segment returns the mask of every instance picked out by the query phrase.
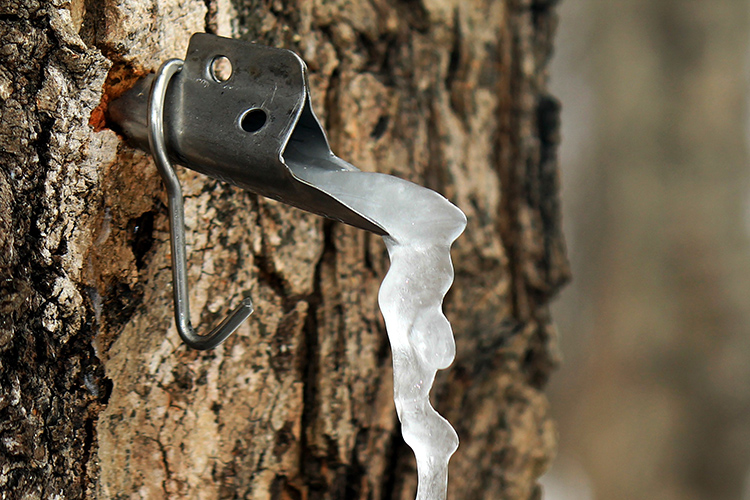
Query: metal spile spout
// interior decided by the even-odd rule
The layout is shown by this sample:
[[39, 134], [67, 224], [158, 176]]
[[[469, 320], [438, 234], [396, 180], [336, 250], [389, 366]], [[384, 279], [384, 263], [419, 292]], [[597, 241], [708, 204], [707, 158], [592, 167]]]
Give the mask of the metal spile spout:
[[[327, 172], [360, 172], [355, 167], [335, 156], [331, 151], [325, 133], [311, 107], [306, 64], [291, 51], [201, 33], [192, 35], [185, 60], [173, 59], [164, 63], [156, 74], [142, 79], [132, 89], [109, 105], [109, 120], [116, 124], [134, 145], [152, 153], [167, 190], [169, 203], [175, 316], [178, 332], [185, 343], [196, 349], [210, 349], [217, 346], [236, 330], [253, 311], [252, 303], [248, 297], [218, 326], [207, 335], [198, 335], [190, 322], [185, 243], [183, 198], [178, 178], [171, 164], [175, 163], [272, 199], [382, 235], [388, 234], [381, 225], [342, 201], [340, 196], [316, 184], [315, 179]], [[222, 72], [220, 61], [230, 68]]]
[[[170, 78], [164, 99], [163, 128], [167, 154], [172, 162], [269, 198], [382, 235], [385, 231], [377, 224], [343, 204], [333, 196], [299, 177], [299, 169], [320, 169], [332, 171], [358, 171], [355, 167], [332, 154], [325, 133], [311, 107], [306, 65], [299, 56], [291, 51], [263, 46], [248, 42], [200, 33], [192, 35], [183, 67]], [[109, 106], [109, 117], [136, 146], [151, 152], [148, 140], [148, 102], [154, 75], [143, 79], [132, 89]], [[225, 74], [218, 73], [217, 64], [220, 60], [230, 64], [232, 69]]]

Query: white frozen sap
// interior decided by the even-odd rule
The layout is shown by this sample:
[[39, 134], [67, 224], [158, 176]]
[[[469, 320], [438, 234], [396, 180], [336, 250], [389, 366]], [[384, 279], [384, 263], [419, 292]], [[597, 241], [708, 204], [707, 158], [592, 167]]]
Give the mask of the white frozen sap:
[[417, 500], [442, 500], [446, 499], [448, 460], [458, 447], [458, 436], [449, 423], [433, 409], [428, 398], [437, 370], [448, 367], [455, 357], [455, 344], [450, 324], [442, 312], [442, 301], [453, 280], [453, 270], [449, 247], [465, 228], [466, 220], [464, 213], [437, 192], [388, 175], [351, 170], [333, 171], [295, 166], [295, 174], [333, 196], [354, 210], [380, 225], [389, 234], [383, 237], [391, 259], [391, 266], [379, 290], [379, 303], [385, 320], [393, 355], [394, 377], [394, 397], [404, 439], [413, 450], [417, 460], [419, 478]]

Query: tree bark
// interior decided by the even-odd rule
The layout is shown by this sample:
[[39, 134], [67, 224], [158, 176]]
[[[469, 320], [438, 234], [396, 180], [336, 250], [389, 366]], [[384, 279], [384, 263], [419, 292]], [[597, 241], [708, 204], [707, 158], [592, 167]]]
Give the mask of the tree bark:
[[310, 66], [313, 104], [338, 155], [364, 170], [392, 173], [441, 192], [466, 212], [470, 225], [453, 250], [457, 278], [444, 306], [457, 336], [457, 362], [439, 376], [432, 400], [457, 429], [462, 443], [451, 463], [449, 497], [458, 499], [540, 499], [536, 481], [552, 457], [555, 439], [543, 387], [558, 358], [546, 302], [568, 277], [559, 221], [556, 161], [558, 103], [546, 93], [546, 68], [555, 21], [551, 0], [446, 1], [252, 2], [204, 0], [11, 0], [0, 5], [0, 159], [0, 492], [3, 498], [146, 498], [358, 499], [413, 498], [416, 485], [413, 457], [401, 439], [392, 398], [390, 355], [376, 294], [389, 262], [379, 237], [296, 210], [185, 170], [179, 170], [185, 195], [193, 324], [209, 327], [249, 290], [257, 308], [250, 321], [216, 351], [196, 352], [182, 345], [174, 328], [165, 193], [149, 155], [129, 148], [105, 121], [106, 104], [169, 57], [183, 57], [191, 33], [206, 31], [296, 50]]

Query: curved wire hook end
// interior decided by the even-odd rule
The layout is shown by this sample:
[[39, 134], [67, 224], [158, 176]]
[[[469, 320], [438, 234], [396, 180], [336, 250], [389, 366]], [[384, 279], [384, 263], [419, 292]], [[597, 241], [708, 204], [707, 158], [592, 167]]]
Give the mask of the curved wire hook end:
[[208, 350], [217, 346], [233, 333], [253, 312], [253, 304], [249, 298], [245, 298], [236, 309], [229, 314], [219, 325], [206, 335], [198, 335], [190, 323], [189, 297], [188, 293], [183, 200], [181, 186], [169, 159], [164, 135], [163, 118], [166, 92], [170, 79], [183, 68], [183, 61], [179, 59], [170, 59], [161, 65], [157, 72], [149, 95], [148, 108], [148, 136], [150, 148], [167, 190], [170, 222], [175, 319], [178, 331], [182, 339], [189, 347], [199, 350]]
[[251, 298], [245, 298], [241, 302], [219, 325], [207, 335], [203, 336], [197, 334], [193, 328], [187, 316], [182, 316], [176, 309], [176, 322], [179, 334], [183, 341], [190, 347], [197, 350], [209, 350], [219, 345], [235, 331], [254, 311], [254, 307]]

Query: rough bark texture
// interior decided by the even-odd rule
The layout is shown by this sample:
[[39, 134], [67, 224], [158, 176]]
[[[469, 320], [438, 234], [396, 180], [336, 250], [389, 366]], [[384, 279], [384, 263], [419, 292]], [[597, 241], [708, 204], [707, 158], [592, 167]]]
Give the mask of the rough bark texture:
[[377, 305], [377, 289], [389, 263], [379, 237], [321, 219], [187, 171], [180, 172], [185, 192], [193, 324], [211, 325], [249, 289], [257, 307], [254, 317], [221, 347], [203, 354], [181, 345], [172, 318], [168, 231], [163, 189], [149, 156], [126, 146], [104, 120], [106, 103], [168, 57], [183, 57], [191, 32], [207, 31], [297, 50], [310, 66], [314, 105], [338, 154], [364, 170], [393, 173], [442, 192], [466, 212], [470, 225], [453, 250], [457, 279], [445, 305], [457, 336], [458, 356], [452, 368], [439, 376], [433, 399], [458, 430], [462, 443], [451, 464], [450, 497], [468, 499], [539, 499], [536, 480], [552, 456], [555, 440], [543, 387], [557, 359], [546, 302], [567, 277], [567, 269], [558, 219], [556, 159], [558, 103], [545, 93], [545, 72], [555, 20], [551, 0], [449, 1], [231, 2], [227, 0], [88, 0], [56, 1], [12, 0], [0, 6], [0, 160], [0, 490], [3, 498], [95, 498], [410, 499], [415, 491], [414, 461], [399, 432], [393, 403], [389, 348]]

